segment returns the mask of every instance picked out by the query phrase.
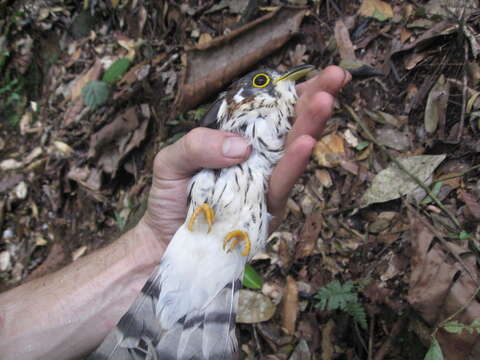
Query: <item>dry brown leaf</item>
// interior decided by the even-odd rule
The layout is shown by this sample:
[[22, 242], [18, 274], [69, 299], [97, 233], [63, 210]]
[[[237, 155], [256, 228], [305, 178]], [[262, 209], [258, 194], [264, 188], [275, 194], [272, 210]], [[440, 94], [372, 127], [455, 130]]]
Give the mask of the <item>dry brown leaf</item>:
[[322, 334], [322, 353], [321, 360], [332, 360], [335, 353], [334, 344], [335, 344], [333, 331], [334, 329], [334, 322], [331, 318], [327, 323], [327, 324], [323, 326], [321, 330]]
[[335, 38], [338, 50], [342, 61], [352, 62], [356, 62], [355, 50], [352, 41], [351, 41], [349, 32], [343, 21], [340, 19], [336, 21], [334, 30]]
[[122, 113], [113, 121], [91, 136], [90, 142], [89, 157], [94, 158], [99, 157], [96, 166], [114, 177], [120, 164], [130, 152], [142, 142], [146, 135], [146, 130], [148, 126], [149, 119], [140, 120], [137, 115], [135, 107], [131, 107]]
[[317, 169], [315, 172], [315, 176], [319, 181], [321, 185], [327, 188], [331, 187], [333, 185], [333, 181], [328, 170], [324, 169]]
[[83, 115], [84, 113], [89, 111], [89, 108], [85, 106], [81, 97], [77, 97], [74, 101], [70, 102], [70, 103], [64, 115], [62, 125], [64, 127], [66, 127], [78, 121]]
[[446, 118], [446, 113], [450, 91], [450, 83], [445, 78], [443, 73], [432, 88], [428, 96], [425, 109], [424, 122], [426, 133], [433, 134], [440, 126], [440, 134], [443, 138]]
[[304, 339], [301, 339], [298, 343], [294, 350], [289, 358], [289, 360], [310, 360], [312, 359], [312, 355], [308, 344]]
[[70, 100], [73, 101], [77, 99], [81, 94], [83, 87], [89, 82], [93, 80], [97, 80], [99, 77], [103, 69], [103, 66], [100, 60], [97, 59], [91, 68], [84, 74], [79, 76], [73, 85], [70, 92]]
[[390, 148], [400, 151], [404, 151], [410, 148], [410, 143], [408, 135], [403, 132], [396, 129], [388, 128], [383, 127], [376, 130], [376, 135], [378, 142]]
[[406, 28], [402, 28], [401, 31], [400, 35], [400, 39], [402, 43], [406, 42], [412, 35], [412, 32], [408, 31]]
[[101, 187], [102, 183], [101, 178], [102, 180], [102, 172], [100, 169], [84, 167], [72, 167], [67, 175], [68, 178], [75, 181], [84, 186], [88, 189], [95, 193], [99, 191]]
[[[448, 184], [452, 189], [456, 189], [459, 188], [462, 183], [461, 173], [459, 172], [455, 172], [451, 173], [447, 173], [441, 176], [437, 181], [442, 181], [443, 183], [444, 184]], [[447, 180], [442, 180], [444, 178]]]
[[368, 17], [373, 17], [381, 21], [393, 17], [393, 10], [391, 5], [381, 0], [363, 0], [361, 6], [359, 10], [359, 14]]
[[182, 74], [175, 103], [178, 110], [183, 111], [193, 108], [215, 94], [232, 81], [232, 79], [248, 70], [257, 62], [281, 47], [299, 30], [305, 11], [292, 8], [281, 8], [276, 11], [268, 14], [223, 36], [213, 39], [208, 43], [188, 51], [184, 59], [185, 69]]
[[21, 181], [25, 178], [23, 174], [13, 173], [2, 173], [2, 175], [0, 178], [0, 193], [6, 192], [15, 186]]
[[427, 57], [427, 53], [414, 53], [407, 56], [405, 57], [404, 62], [404, 66], [406, 70], [411, 70], [414, 68], [422, 61]]
[[260, 293], [251, 290], [241, 289], [239, 292], [239, 301], [236, 322], [239, 323], [256, 323], [269, 320], [273, 315], [275, 311], [275, 306], [268, 297]]
[[213, 37], [208, 33], [202, 33], [199, 38], [198, 41], [198, 47], [202, 48], [206, 48], [213, 39]]
[[329, 168], [337, 166], [345, 155], [344, 141], [343, 137], [335, 133], [331, 133], [321, 138], [316, 144], [313, 151], [314, 156], [320, 166], [329, 167]]
[[[361, 199], [361, 207], [365, 207], [374, 203], [384, 202], [396, 199], [402, 196], [407, 195], [415, 197], [417, 191], [421, 190], [417, 183], [407, 173], [401, 170], [393, 161], [387, 168], [379, 172], [372, 181], [368, 189], [363, 195]], [[419, 180], [428, 185], [432, 182], [432, 173], [445, 158], [446, 154], [441, 155], [421, 155], [398, 159], [402, 166], [411, 174], [415, 175]], [[425, 196], [422, 190], [420, 195]]]
[[300, 240], [297, 245], [295, 256], [296, 260], [312, 255], [315, 250], [317, 242], [322, 226], [323, 220], [323, 216], [321, 211], [316, 211], [308, 216], [303, 226], [300, 237]]
[[295, 333], [297, 316], [298, 314], [298, 288], [295, 280], [291, 276], [287, 276], [287, 280], [284, 292], [284, 296], [282, 306], [282, 327], [285, 329], [286, 333], [291, 335]]
[[18, 161], [14, 159], [6, 159], [0, 162], [0, 169], [4, 171], [11, 170], [13, 170], [21, 168], [23, 165], [23, 163]]
[[422, 34], [419, 38], [412, 42], [407, 43], [403, 43], [399, 42], [393, 44], [397, 46], [392, 51], [391, 56], [392, 56], [401, 52], [409, 50], [416, 48], [416, 51], [419, 52], [430, 45], [435, 42], [436, 38], [454, 33], [458, 28], [458, 24], [448, 21], [442, 21], [435, 24]]
[[356, 155], [356, 160], [361, 161], [362, 161], [368, 158], [372, 152], [373, 150], [373, 145], [371, 142], [357, 157]]
[[[410, 284], [408, 295], [408, 301], [432, 327], [437, 321], [445, 319], [466, 304], [476, 290], [479, 277], [475, 271], [471, 272], [475, 277], [475, 281], [470, 277], [459, 263], [452, 258], [451, 251], [459, 255], [469, 252], [467, 247], [458, 245], [452, 242], [448, 243], [450, 251], [438, 242], [434, 242], [434, 236], [425, 226], [420, 219], [420, 215], [418, 213], [410, 215], [411, 225], [410, 239], [412, 250]], [[441, 331], [437, 336], [446, 359], [476, 359], [480, 357], [480, 349], [474, 345], [480, 341], [480, 336], [464, 332], [458, 335], [448, 333]], [[480, 318], [480, 304], [474, 300], [467, 309], [455, 318], [462, 323], [471, 324], [473, 320]], [[463, 261], [469, 269], [476, 269], [476, 259], [472, 256], [468, 257], [462, 256]], [[458, 280], [453, 281], [456, 274], [459, 274]]]
[[118, 141], [119, 139], [128, 134], [133, 130], [138, 127], [139, 121], [134, 107], [131, 107], [123, 112], [111, 122], [92, 135], [90, 139], [89, 158], [95, 158], [102, 150], [102, 149]]
[[472, 194], [467, 193], [466, 191], [462, 189], [459, 193], [460, 194], [460, 198], [466, 205], [470, 213], [476, 220], [480, 220], [480, 205], [479, 200], [475, 198]]

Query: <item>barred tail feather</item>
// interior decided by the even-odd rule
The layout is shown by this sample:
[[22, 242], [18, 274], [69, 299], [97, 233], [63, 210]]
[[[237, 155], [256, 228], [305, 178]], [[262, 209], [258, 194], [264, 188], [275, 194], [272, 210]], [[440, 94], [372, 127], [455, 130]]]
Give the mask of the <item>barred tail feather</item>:
[[205, 308], [200, 311], [189, 314], [183, 323], [183, 329], [178, 346], [177, 355], [179, 359], [192, 359], [198, 357], [199, 351], [203, 354], [202, 359], [231, 359], [234, 352], [236, 351], [237, 343], [235, 335], [235, 326], [236, 310], [238, 299], [238, 291], [241, 285], [241, 281], [237, 279], [232, 281], [214, 297], [210, 303]]
[[182, 360], [203, 359], [207, 360], [232, 359], [237, 347], [235, 332], [235, 322], [238, 297], [245, 260], [239, 253], [236, 259], [234, 253], [227, 254], [219, 245], [218, 235], [208, 234], [192, 238], [192, 234], [182, 226], [172, 240], [159, 266], [147, 282], [132, 306], [121, 319], [116, 327], [107, 337], [97, 350], [87, 359], [94, 360]]
[[131, 307], [122, 317], [116, 326], [108, 335], [97, 350], [88, 357], [88, 360], [142, 360], [146, 359], [151, 360], [157, 359], [156, 355], [155, 346], [162, 335], [163, 331], [160, 324], [156, 318], [155, 311], [160, 291], [158, 280], [159, 267], [157, 267], [153, 274], [143, 287], [140, 293]]

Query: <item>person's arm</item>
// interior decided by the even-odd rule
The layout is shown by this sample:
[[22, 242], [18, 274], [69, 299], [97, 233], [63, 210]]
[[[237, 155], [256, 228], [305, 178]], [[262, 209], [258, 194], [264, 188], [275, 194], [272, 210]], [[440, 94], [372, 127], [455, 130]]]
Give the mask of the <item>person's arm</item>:
[[[186, 213], [186, 189], [191, 176], [200, 168], [221, 168], [240, 163], [248, 157], [250, 151], [246, 141], [240, 137], [226, 132], [202, 128], [193, 130], [177, 142], [163, 149], [155, 158], [153, 182], [146, 213], [138, 225], [112, 244], [81, 259], [53, 274], [31, 281], [0, 295], [0, 356], [2, 360], [73, 359], [83, 356], [97, 346], [129, 307], [161, 257], [171, 237], [184, 220]], [[350, 76], [340, 68], [331, 66], [316, 77], [298, 86], [300, 98], [296, 108], [297, 118], [287, 140], [286, 153], [272, 173], [268, 197], [270, 214], [280, 218], [290, 190], [307, 165], [316, 138], [321, 135], [326, 121], [331, 115], [335, 94], [350, 80]]]
[[174, 144], [162, 150], [155, 159], [155, 173], [146, 214], [136, 226], [110, 245], [76, 261], [60, 271], [24, 284], [0, 295], [0, 360], [71, 359], [87, 354], [100, 343], [127, 310], [160, 260], [169, 240], [186, 216], [186, 188], [190, 176], [200, 167], [225, 167], [240, 163], [247, 159], [250, 149], [247, 140], [230, 133], [208, 129], [196, 129]]
[[110, 245], [78, 260], [60, 271], [32, 281], [0, 295], [0, 359], [65, 359], [84, 354], [95, 346], [111, 329], [133, 301], [164, 251], [165, 246], [153, 238], [151, 228], [140, 224]]

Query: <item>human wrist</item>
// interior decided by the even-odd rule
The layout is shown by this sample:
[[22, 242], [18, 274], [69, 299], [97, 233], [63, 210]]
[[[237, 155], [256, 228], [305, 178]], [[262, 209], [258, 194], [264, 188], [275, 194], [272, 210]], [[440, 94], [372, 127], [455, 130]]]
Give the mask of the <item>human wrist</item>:
[[[150, 226], [143, 216], [138, 223], [128, 232], [124, 236], [126, 237], [126, 241], [130, 243], [133, 247], [138, 250], [131, 254], [133, 255], [134, 261], [141, 261], [147, 264], [152, 263], [158, 263], [162, 256], [167, 246], [166, 242], [159, 237], [155, 229]], [[140, 259], [136, 259], [138, 255]]]

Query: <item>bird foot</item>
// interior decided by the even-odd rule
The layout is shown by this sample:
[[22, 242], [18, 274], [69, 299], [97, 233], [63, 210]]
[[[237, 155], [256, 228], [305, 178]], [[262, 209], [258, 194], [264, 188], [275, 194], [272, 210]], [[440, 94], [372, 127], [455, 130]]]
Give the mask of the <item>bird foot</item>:
[[203, 203], [203, 204], [197, 207], [193, 212], [189, 220], [188, 225], [188, 229], [189, 231], [193, 231], [193, 226], [196, 220], [200, 213], [203, 213], [205, 217], [206, 221], [208, 225], [208, 232], [210, 232], [211, 231], [214, 220], [215, 215], [213, 210], [207, 203]]
[[242, 230], [236, 230], [229, 232], [225, 237], [223, 243], [223, 249], [225, 250], [226, 247], [229, 241], [233, 240], [233, 241], [227, 251], [228, 252], [232, 251], [240, 242], [240, 241], [244, 241], [245, 245], [243, 250], [241, 254], [242, 256], [246, 256], [250, 254], [251, 244], [248, 233]]

